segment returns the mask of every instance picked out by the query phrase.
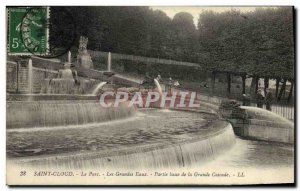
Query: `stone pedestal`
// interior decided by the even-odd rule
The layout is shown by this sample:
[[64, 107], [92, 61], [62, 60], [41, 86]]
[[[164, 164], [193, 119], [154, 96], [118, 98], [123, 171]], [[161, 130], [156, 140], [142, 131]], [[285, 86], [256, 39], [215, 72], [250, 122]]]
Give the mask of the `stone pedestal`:
[[87, 51], [82, 51], [84, 52], [79, 52], [77, 56], [77, 62], [78, 66], [84, 68], [88, 69], [92, 69], [93, 67], [93, 63], [91, 57]]
[[88, 37], [81, 36], [79, 41], [79, 45], [77, 59], [77, 65], [78, 65], [80, 69], [81, 67], [87, 69], [93, 69], [93, 63], [90, 55], [87, 50]]

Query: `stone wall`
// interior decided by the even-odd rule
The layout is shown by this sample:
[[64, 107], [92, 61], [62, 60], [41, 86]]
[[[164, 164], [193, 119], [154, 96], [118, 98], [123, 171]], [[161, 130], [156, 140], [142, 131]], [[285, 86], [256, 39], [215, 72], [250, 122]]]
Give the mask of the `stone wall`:
[[33, 66], [34, 67], [45, 69], [52, 70], [56, 70], [56, 71], [63, 68], [63, 64], [60, 60], [56, 59], [48, 59], [37, 57], [31, 57]]
[[22, 67], [19, 67], [18, 76], [18, 88], [19, 86], [18, 90], [20, 93], [24, 93], [28, 92], [28, 67], [24, 66], [20, 66]]
[[294, 144], [294, 123], [276, 114], [266, 110], [258, 108], [251, 107], [243, 108], [238, 108], [238, 112], [230, 111], [231, 110], [226, 111], [221, 109], [222, 116], [228, 120], [232, 124], [235, 134], [239, 136], [251, 139], [255, 139], [260, 140]]
[[7, 82], [6, 84], [7, 92], [14, 93], [24, 93], [28, 92], [28, 66], [16, 62], [12, 62], [8, 61], [7, 63], [6, 76]]
[[[29, 78], [28, 74], [29, 74], [28, 64], [13, 62], [8, 61], [7, 64], [6, 77], [7, 75], [7, 81], [6, 85], [8, 94], [9, 93], [27, 93], [29, 92], [28, 83]], [[57, 76], [57, 71], [33, 67], [32, 70], [32, 81], [33, 85], [32, 89], [32, 93], [40, 93], [41, 87], [42, 84], [45, 78], [53, 78]]]
[[7, 92], [16, 92], [17, 88], [17, 76], [18, 78], [17, 73], [18, 67], [16, 62], [9, 62], [7, 63], [6, 74], [6, 88]]
[[[59, 60], [55, 59], [47, 59], [36, 57], [32, 57], [32, 66], [33, 64], [32, 71], [32, 93], [40, 93], [41, 89], [43, 83], [46, 78], [56, 78], [57, 76], [58, 70], [63, 68], [63, 64]], [[6, 86], [8, 93], [29, 93], [28, 82], [29, 78], [28, 77], [29, 68], [28, 70], [28, 59], [21, 62], [23, 63], [11, 61], [7, 61], [6, 78], [7, 81]], [[93, 79], [99, 81], [107, 80], [102, 71], [93, 70], [93, 69], [80, 68], [76, 68], [79, 77]]]
[[46, 78], [56, 78], [57, 76], [57, 71], [49, 70], [45, 69], [37, 68], [34, 67], [32, 73], [33, 74], [32, 77], [33, 85], [32, 90], [33, 92], [31, 93], [40, 93], [42, 86], [43, 83]]
[[269, 124], [264, 121], [258, 120], [254, 121], [256, 122], [251, 121], [245, 128], [245, 134], [249, 137], [255, 138], [260, 140], [271, 141], [287, 143], [294, 143], [294, 129], [292, 128], [286, 128], [290, 125], [283, 123], [270, 122]]
[[[57, 59], [47, 59], [36, 57], [32, 57], [33, 65], [33, 67], [40, 68], [48, 70], [51, 70], [58, 71], [58, 70], [63, 68], [63, 63]], [[88, 78], [102, 80], [106, 77], [104, 76], [102, 71], [95, 70], [93, 69], [83, 68], [78, 66], [77, 65], [75, 69], [77, 70], [78, 76]]]

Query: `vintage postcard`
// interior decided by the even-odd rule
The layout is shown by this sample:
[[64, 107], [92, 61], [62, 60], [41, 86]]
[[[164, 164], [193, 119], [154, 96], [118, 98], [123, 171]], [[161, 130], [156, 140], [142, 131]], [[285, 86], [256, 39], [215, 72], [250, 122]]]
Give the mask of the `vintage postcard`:
[[245, 185], [283, 184], [289, 186], [295, 183], [295, 60], [294, 6], [246, 7], [219, 7], [127, 6], [6, 6], [7, 45], [6, 66], [6, 163], [7, 185], [20, 185]]

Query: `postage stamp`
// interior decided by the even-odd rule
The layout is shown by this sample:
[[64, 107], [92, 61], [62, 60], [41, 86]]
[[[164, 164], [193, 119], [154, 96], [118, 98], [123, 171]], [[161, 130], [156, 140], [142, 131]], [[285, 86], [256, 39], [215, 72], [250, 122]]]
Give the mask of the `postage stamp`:
[[7, 7], [8, 15], [8, 45], [7, 43], [8, 49], [8, 54], [11, 55], [19, 55], [17, 56], [24, 55], [47, 55], [49, 49], [48, 42], [49, 31], [47, 25], [49, 17], [49, 9], [46, 7]]

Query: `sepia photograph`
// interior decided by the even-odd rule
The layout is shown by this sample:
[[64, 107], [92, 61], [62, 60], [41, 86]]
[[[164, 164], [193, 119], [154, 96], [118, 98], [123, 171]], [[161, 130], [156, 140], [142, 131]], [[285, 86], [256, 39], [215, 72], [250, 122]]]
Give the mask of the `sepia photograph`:
[[296, 102], [295, 8], [291, 6], [6, 6], [6, 63], [6, 185], [11, 186], [42, 185], [103, 185], [194, 186], [271, 185], [295, 186]]

